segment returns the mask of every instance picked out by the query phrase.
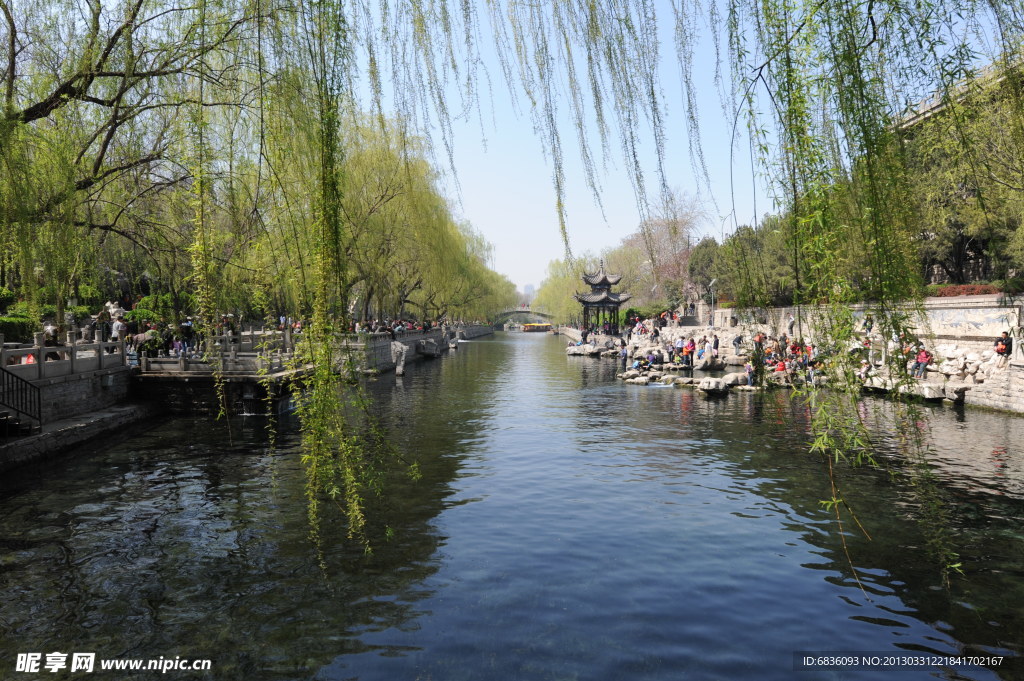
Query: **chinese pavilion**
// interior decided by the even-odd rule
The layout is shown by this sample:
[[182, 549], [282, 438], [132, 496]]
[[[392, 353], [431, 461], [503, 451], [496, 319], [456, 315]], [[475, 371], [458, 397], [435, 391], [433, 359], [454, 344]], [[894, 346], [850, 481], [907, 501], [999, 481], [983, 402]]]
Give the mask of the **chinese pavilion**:
[[607, 325], [608, 332], [614, 335], [618, 335], [618, 312], [620, 305], [631, 298], [631, 293], [613, 293], [610, 288], [619, 283], [622, 275], [610, 275], [605, 272], [604, 262], [602, 258], [599, 271], [592, 274], [584, 274], [582, 280], [591, 287], [590, 293], [578, 293], [573, 297], [583, 305], [583, 328], [601, 330]]

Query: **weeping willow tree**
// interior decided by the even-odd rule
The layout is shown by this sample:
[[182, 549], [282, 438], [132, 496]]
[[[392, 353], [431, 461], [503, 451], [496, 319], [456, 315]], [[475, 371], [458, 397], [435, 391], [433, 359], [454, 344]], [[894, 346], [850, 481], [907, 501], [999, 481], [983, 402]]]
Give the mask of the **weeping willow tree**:
[[588, 253], [582, 253], [571, 259], [556, 259], [548, 264], [545, 278], [541, 283], [531, 304], [533, 308], [546, 311], [556, 322], [578, 324], [582, 317], [581, 305], [572, 297], [584, 287], [581, 278], [584, 273], [597, 272], [599, 265], [598, 257]]
[[[376, 298], [380, 306], [419, 305], [425, 314], [487, 297], [443, 281], [470, 276], [481, 254], [427, 188], [433, 181], [414, 140], [418, 131], [454, 166], [452, 121], [461, 116], [486, 118], [484, 109], [502, 83], [531, 119], [552, 165], [553, 206], [566, 236], [564, 157], [578, 153], [596, 200], [600, 201], [600, 167], [616, 158], [627, 168], [640, 207], [670, 198], [663, 154], [667, 118], [657, 75], [662, 60], [659, 25], [671, 21], [687, 113], [684, 119], [696, 168], [704, 167], [693, 65], [705, 62], [722, 76], [723, 108], [737, 129], [745, 124], [762, 171], [772, 184], [797, 305], [825, 304], [819, 324], [837, 349], [853, 339], [849, 303], [868, 292], [883, 336], [897, 335], [910, 324], [906, 304], [920, 294], [911, 243], [915, 222], [901, 122], [915, 103], [933, 96], [955, 111], [959, 85], [982, 65], [1009, 72], [1019, 59], [1024, 22], [1021, 3], [932, 0], [802, 0], [499, 2], [428, 0], [419, 2], [212, 0], [189, 6], [167, 0], [0, 2], [3, 111], [0, 120], [0, 259], [6, 281], [35, 296], [48, 285], [57, 301], [84, 275], [98, 270], [91, 254], [116, 246], [166, 279], [186, 281], [206, 313], [252, 295], [310, 316], [308, 355], [317, 368], [303, 417], [312, 509], [326, 493], [344, 505], [352, 533], [363, 525], [362, 495], [373, 483], [362, 445], [342, 420], [330, 336], [343, 325], [353, 297]], [[865, 427], [838, 391], [815, 399], [817, 445], [834, 460], [868, 451]], [[388, 234], [470, 245], [426, 268], [428, 283], [408, 264], [434, 258], [429, 250], [388, 251]], [[757, 276], [736, 297], [757, 303]], [[641, 167], [644, 144], [654, 147], [654, 168]], [[754, 273], [759, 263], [740, 254], [737, 264]], [[1008, 88], [1008, 102], [1020, 109], [1020, 88]], [[848, 366], [836, 365], [836, 376], [853, 380]], [[503, 287], [483, 273], [476, 283]], [[922, 442], [909, 430], [906, 442]]]

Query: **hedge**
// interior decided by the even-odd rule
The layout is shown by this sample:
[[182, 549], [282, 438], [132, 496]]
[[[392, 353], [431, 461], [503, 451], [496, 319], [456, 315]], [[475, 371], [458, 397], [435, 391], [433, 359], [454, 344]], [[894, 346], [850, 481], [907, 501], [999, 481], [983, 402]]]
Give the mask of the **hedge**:
[[0, 333], [3, 334], [5, 342], [18, 342], [27, 343], [32, 341], [34, 331], [41, 330], [39, 323], [34, 320], [27, 317], [19, 316], [4, 316], [0, 318]]
[[929, 285], [927, 288], [927, 294], [932, 297], [951, 297], [969, 295], [979, 295], [1000, 293], [1000, 289], [995, 286], [987, 284], [967, 284], [963, 285]]

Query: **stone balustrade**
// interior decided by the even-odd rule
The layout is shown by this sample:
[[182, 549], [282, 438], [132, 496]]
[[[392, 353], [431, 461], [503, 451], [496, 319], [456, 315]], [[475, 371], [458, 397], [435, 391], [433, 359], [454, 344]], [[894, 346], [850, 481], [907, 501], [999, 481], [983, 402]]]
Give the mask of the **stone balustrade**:
[[128, 362], [124, 342], [118, 341], [56, 346], [42, 346], [36, 345], [16, 346], [6, 343], [0, 354], [0, 364], [12, 373], [24, 379], [32, 381], [86, 373], [125, 366]]

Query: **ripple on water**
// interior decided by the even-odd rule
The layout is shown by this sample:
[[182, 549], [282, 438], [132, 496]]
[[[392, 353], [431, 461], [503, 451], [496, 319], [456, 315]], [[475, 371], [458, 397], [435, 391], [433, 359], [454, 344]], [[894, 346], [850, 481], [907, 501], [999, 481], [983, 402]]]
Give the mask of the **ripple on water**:
[[[310, 543], [294, 431], [282, 424], [273, 454], [260, 428], [240, 422], [229, 437], [220, 425], [192, 419], [171, 422], [130, 440], [67, 460], [46, 476], [18, 482], [0, 504], [0, 575], [4, 588], [0, 619], [15, 635], [0, 638], [0, 659], [31, 649], [68, 648], [115, 655], [212, 657], [218, 680], [570, 679], [792, 679], [794, 651], [995, 650], [1019, 656], [1024, 632], [1018, 609], [1024, 598], [1020, 567], [1024, 457], [1014, 445], [1024, 433], [1019, 421], [978, 416], [971, 428], [940, 410], [931, 415], [937, 444], [933, 466], [967, 576], [944, 588], [935, 558], [925, 549], [935, 537], [907, 480], [872, 471], [840, 472], [842, 490], [873, 539], [865, 539], [844, 515], [845, 535], [821, 503], [832, 491], [821, 460], [806, 453], [806, 414], [786, 396], [748, 395], [717, 401], [702, 400], [690, 391], [622, 386], [611, 362], [566, 358], [559, 340], [508, 334], [464, 346], [438, 361], [412, 366], [401, 382], [385, 375], [371, 385], [383, 423], [397, 448], [422, 466], [419, 483], [396, 474], [400, 492], [373, 509], [380, 533], [372, 557], [344, 539], [344, 528], [333, 514], [321, 529], [321, 553]], [[1021, 665], [959, 672], [968, 679], [1022, 678]], [[807, 678], [886, 679], [886, 674], [799, 673]], [[900, 680], [932, 678], [932, 670], [900, 671]]]

